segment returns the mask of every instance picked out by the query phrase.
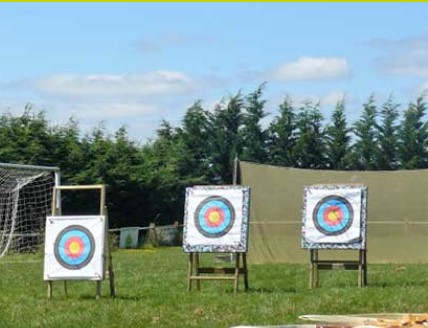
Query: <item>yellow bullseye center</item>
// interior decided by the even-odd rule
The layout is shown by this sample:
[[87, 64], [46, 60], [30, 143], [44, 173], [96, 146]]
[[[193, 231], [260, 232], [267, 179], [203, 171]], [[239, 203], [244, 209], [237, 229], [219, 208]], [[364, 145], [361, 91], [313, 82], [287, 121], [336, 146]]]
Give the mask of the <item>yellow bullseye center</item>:
[[337, 212], [335, 211], [330, 211], [332, 212], [328, 213], [328, 219], [331, 221], [337, 221], [339, 218], [339, 216]]
[[216, 211], [209, 213], [209, 221], [212, 223], [217, 223], [220, 219], [220, 214]]
[[71, 242], [69, 246], [69, 249], [71, 254], [75, 254], [79, 252], [80, 248], [80, 246], [78, 242]]

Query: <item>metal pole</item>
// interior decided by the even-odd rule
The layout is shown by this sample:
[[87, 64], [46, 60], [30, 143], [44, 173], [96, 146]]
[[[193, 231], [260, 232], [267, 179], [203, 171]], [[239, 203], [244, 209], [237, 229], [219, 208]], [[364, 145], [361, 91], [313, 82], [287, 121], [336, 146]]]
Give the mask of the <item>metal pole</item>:
[[238, 171], [239, 159], [237, 154], [236, 153], [234, 161], [233, 178], [233, 185], [237, 185], [238, 183]]

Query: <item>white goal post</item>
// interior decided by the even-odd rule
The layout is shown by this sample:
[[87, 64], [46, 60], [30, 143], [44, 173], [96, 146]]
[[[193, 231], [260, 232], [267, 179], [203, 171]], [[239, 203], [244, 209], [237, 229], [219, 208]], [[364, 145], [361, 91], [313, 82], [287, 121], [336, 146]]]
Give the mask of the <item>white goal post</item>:
[[60, 185], [60, 169], [56, 167], [0, 163], [0, 258], [4, 256], [9, 252], [34, 252], [38, 250], [43, 243], [44, 235], [44, 228], [46, 216], [51, 214], [53, 187]]

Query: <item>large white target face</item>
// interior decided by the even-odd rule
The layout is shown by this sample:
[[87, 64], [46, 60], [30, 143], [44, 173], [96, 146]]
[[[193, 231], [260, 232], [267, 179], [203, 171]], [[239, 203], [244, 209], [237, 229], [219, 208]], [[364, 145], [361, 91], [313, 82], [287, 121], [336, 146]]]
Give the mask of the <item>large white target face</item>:
[[186, 252], [246, 252], [247, 248], [248, 221], [249, 201], [249, 188], [240, 186], [199, 186], [186, 189], [186, 197], [184, 226], [183, 247]]
[[345, 185], [317, 185], [313, 186], [305, 187], [304, 192], [303, 224], [302, 231], [302, 246], [305, 248], [329, 248], [360, 249], [365, 247], [366, 223], [366, 200], [367, 188], [363, 186]]
[[71, 279], [94, 280], [102, 280], [104, 272], [103, 263], [105, 236], [105, 216], [58, 216], [56, 217], [47, 217], [46, 226], [44, 273], [44, 280], [66, 280]]

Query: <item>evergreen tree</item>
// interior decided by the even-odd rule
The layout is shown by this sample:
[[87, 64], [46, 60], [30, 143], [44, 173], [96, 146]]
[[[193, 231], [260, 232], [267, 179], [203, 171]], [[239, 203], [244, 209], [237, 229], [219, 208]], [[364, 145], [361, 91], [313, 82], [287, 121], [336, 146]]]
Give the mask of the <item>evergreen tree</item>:
[[178, 130], [171, 127], [170, 123], [163, 120], [160, 127], [157, 131], [157, 137], [153, 143], [145, 145], [142, 150], [142, 162], [140, 166], [139, 173], [141, 181], [150, 191], [147, 200], [149, 205], [145, 210], [145, 215], [152, 221], [157, 218], [157, 223], [171, 223], [182, 218], [178, 213], [183, 213], [184, 195], [184, 188], [191, 183], [184, 178], [180, 173], [180, 169], [185, 165], [186, 157], [185, 146]]
[[31, 104], [27, 104], [22, 115], [18, 116], [13, 116], [9, 113], [3, 114], [0, 119], [0, 161], [5, 162], [11, 162], [24, 164], [43, 165], [47, 165], [51, 164], [49, 157], [49, 147], [50, 140], [48, 122], [43, 111], [36, 113], [34, 112]]
[[378, 169], [377, 161], [378, 153], [377, 143], [378, 145], [376, 125], [377, 127], [377, 112], [374, 95], [371, 95], [368, 100], [363, 106], [363, 112], [359, 120], [354, 125], [354, 133], [357, 139], [352, 148], [353, 149], [352, 158], [352, 166], [354, 169], [365, 170], [374, 170]]
[[264, 85], [262, 85], [246, 97], [246, 111], [243, 115], [243, 126], [241, 135], [242, 141], [242, 155], [240, 155], [242, 160], [260, 163], [266, 163], [268, 158], [266, 144], [267, 146], [267, 132], [261, 126], [260, 121], [268, 115], [264, 110], [266, 100], [261, 99]]
[[212, 180], [212, 175], [210, 170], [209, 157], [210, 128], [209, 125], [208, 113], [202, 108], [200, 101], [196, 101], [186, 112], [183, 119], [182, 128], [178, 129], [179, 133], [184, 145], [185, 159], [184, 165], [180, 170], [181, 174], [185, 176], [192, 176], [196, 183], [207, 183]]
[[399, 130], [399, 154], [401, 165], [404, 169], [409, 169], [424, 168], [428, 167], [427, 158], [428, 130], [428, 123], [423, 121], [423, 119], [426, 113], [426, 104], [424, 100], [424, 94], [423, 96], [418, 97], [416, 103], [410, 103], [404, 113], [403, 121]]
[[310, 168], [317, 169], [325, 167], [325, 152], [324, 133], [322, 125], [323, 117], [319, 109], [319, 104], [314, 104], [307, 100], [300, 109], [300, 111], [297, 117], [297, 137], [295, 149], [295, 154], [298, 166], [302, 168]]
[[349, 136], [350, 130], [347, 126], [345, 111], [345, 104], [343, 99], [336, 104], [335, 109], [332, 114], [332, 124], [326, 128], [326, 149], [327, 167], [336, 170], [343, 170], [348, 168], [347, 159], [349, 152], [350, 134]]
[[222, 102], [216, 106], [214, 113], [210, 115], [210, 124], [211, 128], [210, 133], [210, 141], [211, 163], [213, 171], [215, 175], [216, 182], [221, 183], [232, 183], [233, 179], [233, 161], [236, 155], [241, 153], [242, 142], [240, 136], [240, 130], [242, 126], [244, 102], [242, 96], [239, 92], [237, 95], [229, 97], [226, 103]]
[[392, 170], [397, 168], [398, 164], [398, 156], [397, 152], [398, 148], [398, 127], [396, 123], [398, 116], [398, 104], [394, 103], [392, 97], [389, 98], [382, 107], [380, 113], [381, 122], [379, 126], [377, 126], [379, 143], [377, 166], [380, 170]]
[[61, 178], [64, 184], [78, 184], [81, 180], [81, 175], [87, 163], [88, 152], [85, 151], [85, 148], [82, 144], [80, 136], [80, 130], [77, 121], [72, 118], [64, 125], [58, 125], [50, 129], [50, 144], [49, 151], [50, 165], [61, 167]]
[[287, 97], [279, 107], [279, 115], [274, 118], [269, 127], [268, 134], [269, 132], [269, 139], [268, 143], [269, 147], [269, 159], [272, 164], [291, 167], [296, 165], [294, 154], [294, 148], [296, 144], [296, 115], [295, 110], [292, 104], [291, 98]]

